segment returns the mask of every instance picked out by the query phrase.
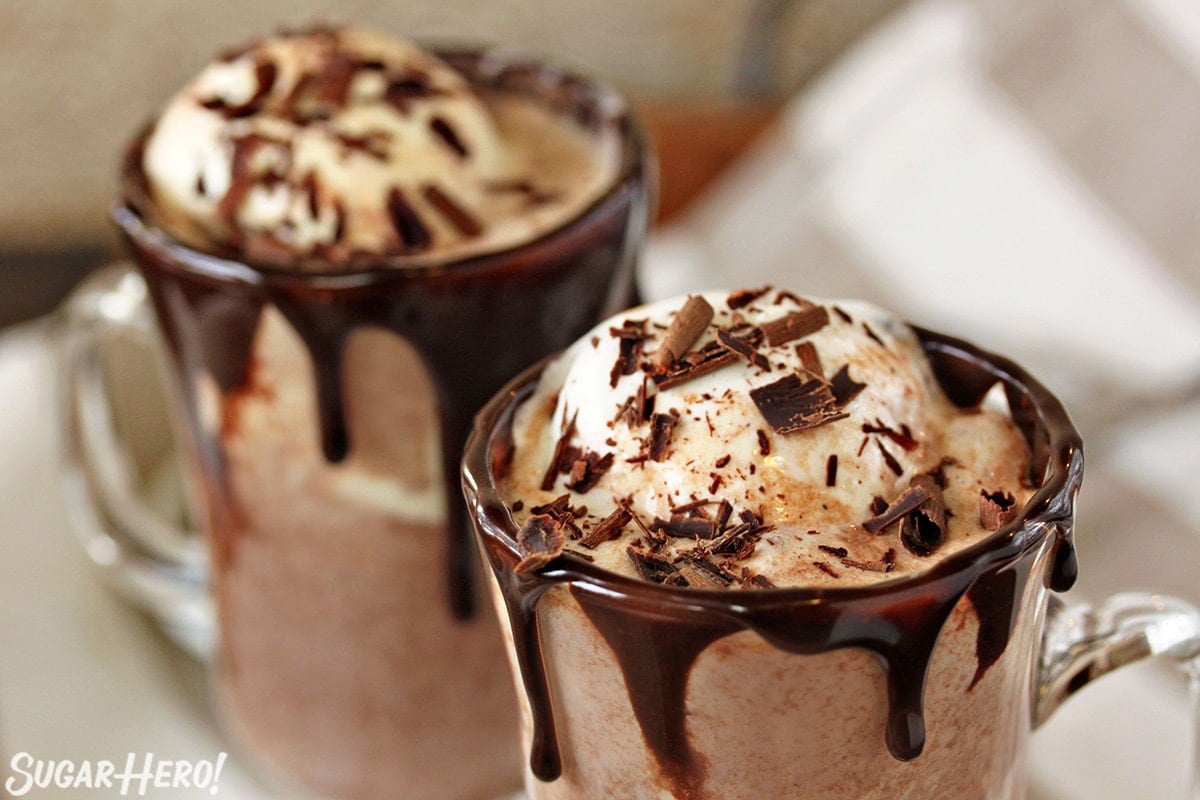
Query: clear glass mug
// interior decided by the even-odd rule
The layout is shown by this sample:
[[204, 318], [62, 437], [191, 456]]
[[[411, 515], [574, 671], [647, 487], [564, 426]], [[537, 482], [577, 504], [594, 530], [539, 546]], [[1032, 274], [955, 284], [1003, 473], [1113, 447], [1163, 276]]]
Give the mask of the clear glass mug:
[[955, 339], [919, 330], [935, 373], [953, 402], [971, 407], [1000, 381], [1033, 455], [1031, 477], [1039, 489], [1016, 521], [918, 576], [897, 578], [865, 588], [701, 590], [646, 583], [607, 572], [568, 552], [533, 573], [518, 574], [517, 526], [496, 485], [496, 471], [506, 468], [513, 411], [536, 385], [540, 365], [516, 378], [481, 411], [464, 457], [463, 486], [483, 552], [493, 569], [493, 599], [501, 617], [521, 699], [529, 800], [575, 800], [619, 796], [627, 800], [792, 798], [842, 800], [846, 798], [1018, 800], [1026, 796], [1025, 765], [1030, 733], [1078, 689], [1115, 668], [1158, 655], [1176, 660], [1191, 675], [1194, 696], [1200, 661], [1200, 611], [1183, 602], [1148, 594], [1116, 595], [1097, 607], [1065, 605], [1051, 594], [1075, 582], [1074, 507], [1084, 468], [1080, 438], [1057, 399], [1016, 364]]
[[[479, 85], [532, 94], [587, 126], [612, 126], [621, 139], [621, 165], [609, 189], [582, 214], [535, 240], [502, 251], [418, 267], [377, 264], [358, 271], [320, 274], [281, 271], [190, 249], [145, 220], [137, 140], [126, 155], [122, 201], [113, 214], [141, 275], [120, 269], [99, 275], [68, 303], [63, 338], [67, 477], [87, 551], [119, 587], [156, 613], [170, 632], [199, 651], [215, 631], [214, 685], [216, 704], [235, 745], [275, 783], [297, 793], [343, 798], [408, 797], [417, 800], [467, 800], [495, 795], [520, 784], [515, 705], [499, 632], [489, 604], [480, 600], [476, 550], [457, 492], [460, 455], [474, 412], [510, 376], [637, 299], [633, 272], [649, 220], [653, 168], [641, 130], [612, 89], [515, 55], [491, 50], [441, 53]], [[115, 339], [144, 337], [159, 331], [183, 472], [201, 542], [151, 514], [133, 491], [127, 443], [111, 424], [113, 395], [102, 374], [103, 349]]]

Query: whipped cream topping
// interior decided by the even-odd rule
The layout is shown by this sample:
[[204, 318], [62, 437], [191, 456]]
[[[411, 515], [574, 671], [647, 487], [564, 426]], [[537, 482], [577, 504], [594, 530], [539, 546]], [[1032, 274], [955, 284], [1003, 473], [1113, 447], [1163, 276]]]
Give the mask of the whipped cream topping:
[[316, 270], [363, 257], [398, 257], [397, 264], [413, 264], [504, 249], [537, 237], [573, 218], [601, 195], [617, 173], [618, 145], [614, 132], [589, 131], [526, 92], [479, 90], [448, 64], [409, 42], [358, 29], [323, 29], [268, 38], [210, 63], [168, 103], [146, 142], [142, 165], [152, 197], [154, 221], [189, 245], [241, 251], [252, 260]]
[[520, 526], [526, 569], [535, 569], [565, 548], [618, 573], [676, 585], [709, 588], [868, 584], [924, 569], [1008, 523], [1030, 496], [1028, 447], [1011, 418], [999, 387], [977, 408], [958, 408], [945, 397], [912, 330], [888, 312], [862, 302], [806, 299], [785, 291], [763, 290], [674, 299], [637, 308], [599, 325], [549, 365], [513, 421], [513, 460], [500, 483]]

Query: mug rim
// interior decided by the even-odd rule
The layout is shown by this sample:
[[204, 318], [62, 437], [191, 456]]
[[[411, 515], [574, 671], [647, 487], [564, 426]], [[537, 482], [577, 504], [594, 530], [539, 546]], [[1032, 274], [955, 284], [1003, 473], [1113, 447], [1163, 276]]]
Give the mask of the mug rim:
[[621, 148], [616, 172], [605, 190], [575, 214], [535, 237], [496, 249], [417, 260], [398, 255], [361, 257], [335, 270], [306, 269], [301, 266], [284, 267], [250, 259], [239, 253], [205, 249], [187, 244], [151, 220], [145, 209], [151, 204], [141, 168], [141, 155], [154, 123], [145, 124], [126, 148], [120, 164], [118, 200], [110, 207], [110, 218], [123, 234], [139, 246], [157, 254], [170, 268], [223, 281], [255, 285], [300, 286], [316, 289], [348, 289], [392, 281], [423, 280], [435, 275], [485, 272], [522, 251], [530, 251], [534, 260], [542, 250], [551, 251], [563, 242], [585, 233], [590, 223], [620, 209], [632, 196], [646, 191], [653, 197], [657, 177], [653, 154], [644, 125], [623, 94], [609, 83], [506, 46], [457, 46], [431, 49], [435, 56], [458, 63], [465, 61], [478, 67], [467, 76], [473, 86], [538, 95], [534, 90], [504, 85], [505, 76], [521, 71], [535, 70], [547, 92], [554, 86], [584, 86], [593, 98], [589, 104], [602, 114], [602, 125], [613, 127]]
[[[1019, 560], [1057, 530], [1068, 536], [1073, 522], [1075, 498], [1081, 484], [1084, 464], [1082, 440], [1059, 399], [1022, 367], [1011, 360], [961, 339], [912, 325], [926, 356], [949, 356], [986, 370], [994, 378], [985, 389], [1003, 382], [1012, 404], [1012, 393], [1029, 400], [1035, 415], [1034, 432], [1045, 434], [1045, 463], [1040, 486], [1010, 523], [919, 572], [901, 575], [861, 586], [790, 586], [765, 588], [707, 589], [659, 584], [605, 570], [566, 550], [533, 574], [543, 581], [568, 584], [575, 590], [603, 594], [660, 608], [671, 606], [685, 613], [730, 613], [737, 605], [765, 609], [803, 604], [842, 604], [873, 598], [901, 595], [967, 573], [978, 573]], [[557, 353], [520, 372], [478, 412], [464, 452], [462, 472], [464, 494], [481, 544], [488, 556], [503, 554], [504, 565], [491, 558], [494, 569], [510, 572], [521, 557], [516, 541], [517, 529], [510, 506], [501, 496], [492, 469], [492, 447], [498, 434], [509, 424], [517, 407], [532, 394], [540, 375]], [[1038, 458], [1036, 444], [1029, 442], [1033, 460]]]

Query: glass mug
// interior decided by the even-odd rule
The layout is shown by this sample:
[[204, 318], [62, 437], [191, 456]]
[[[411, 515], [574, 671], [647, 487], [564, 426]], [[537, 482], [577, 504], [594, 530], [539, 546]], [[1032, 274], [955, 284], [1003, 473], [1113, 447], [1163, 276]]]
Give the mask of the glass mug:
[[[520, 783], [515, 706], [498, 627], [488, 603], [478, 601], [478, 559], [457, 490], [461, 454], [474, 411], [510, 376], [636, 300], [634, 269], [649, 220], [652, 168], [645, 140], [622, 99], [605, 86], [503, 52], [457, 51], [440, 54], [481, 86], [531, 94], [586, 126], [612, 126], [619, 134], [622, 160], [610, 188], [584, 212], [548, 233], [510, 249], [416, 267], [381, 263], [351, 272], [308, 273], [258, 266], [188, 248], [148, 222], [143, 212], [138, 140], [126, 156], [122, 201], [113, 215], [142, 275], [111, 273], [84, 287], [68, 307], [65, 339], [68, 472], [88, 550], [118, 585], [152, 608], [176, 635], [202, 647], [202, 627], [215, 605], [217, 642], [213, 673], [217, 707], [234, 743], [276, 783], [340, 799], [402, 795], [417, 800], [469, 800], [513, 789]], [[96, 366], [103, 342], [147, 328], [148, 304], [162, 335], [190, 504], [207, 548], [152, 517], [132, 497], [119, 438], [105, 422], [110, 400]]]
[[974, 406], [998, 380], [1005, 388], [1014, 420], [1030, 445], [1035, 494], [1016, 521], [922, 573], [859, 588], [703, 590], [655, 584], [615, 575], [567, 552], [532, 573], [518, 574], [517, 526], [495, 483], [510, 454], [512, 414], [536, 385], [542, 366], [532, 367], [513, 381], [481, 411], [464, 457], [463, 486], [483, 552], [494, 571], [493, 592], [517, 680], [528, 760], [526, 788], [530, 800], [573, 800], [621, 796], [624, 800], [794, 798], [813, 800], [932, 798], [1019, 800], [1026, 796], [1025, 765], [1030, 733], [1069, 696], [1094, 679], [1127, 663], [1165, 654], [1195, 674], [1200, 656], [1200, 612], [1183, 602], [1152, 595], [1117, 595], [1098, 607], [1066, 606], [1050, 594], [1070, 588], [1077, 574], [1072, 535], [1075, 498], [1084, 472], [1080, 438], [1057, 399], [1014, 363], [933, 331], [917, 331], [938, 379], [954, 403]]

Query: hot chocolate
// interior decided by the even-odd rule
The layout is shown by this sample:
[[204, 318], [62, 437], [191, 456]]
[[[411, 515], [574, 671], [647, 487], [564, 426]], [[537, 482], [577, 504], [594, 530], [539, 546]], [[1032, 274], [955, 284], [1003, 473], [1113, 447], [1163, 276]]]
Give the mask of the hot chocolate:
[[522, 690], [530, 761], [527, 788], [532, 798], [890, 798], [905, 797], [1008, 798], [1024, 796], [1022, 744], [1029, 731], [1033, 659], [1048, 586], [1064, 590], [1074, 578], [1069, 509], [1081, 468], [1077, 437], [1056, 401], [1014, 365], [943, 336], [913, 330], [874, 306], [807, 299], [782, 290], [766, 289], [674, 299], [627, 312], [598, 326], [559, 357], [515, 382], [482, 413], [465, 461], [465, 489], [495, 575], [496, 595]]
[[491, 795], [517, 782], [515, 714], [499, 633], [489, 608], [477, 605], [474, 556], [458, 501], [445, 488], [455, 477], [471, 414], [509, 376], [632, 300], [632, 267], [647, 222], [646, 152], [621, 100], [608, 89], [541, 64], [495, 51], [431, 53], [359, 30], [321, 30], [272, 37], [219, 58], [182, 91], [128, 154], [119, 223], [143, 271], [172, 354], [204, 529], [211, 539], [220, 631], [217, 689], [225, 719], [250, 754], [276, 773], [326, 797], [476, 798]]

